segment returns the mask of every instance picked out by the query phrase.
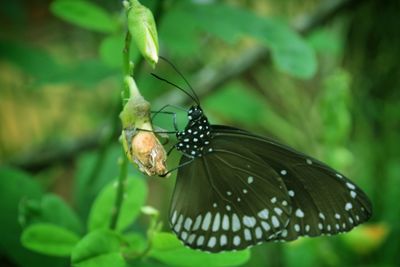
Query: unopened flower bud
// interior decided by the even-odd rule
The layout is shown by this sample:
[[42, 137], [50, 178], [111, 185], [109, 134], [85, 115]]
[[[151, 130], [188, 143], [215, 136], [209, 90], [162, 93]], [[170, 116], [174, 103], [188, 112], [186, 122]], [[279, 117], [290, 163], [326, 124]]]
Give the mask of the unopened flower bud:
[[130, 0], [130, 6], [128, 10], [128, 28], [138, 48], [147, 61], [153, 66], [158, 62], [158, 39], [156, 26], [154, 18], [152, 13], [149, 9], [142, 5], [136, 0]]

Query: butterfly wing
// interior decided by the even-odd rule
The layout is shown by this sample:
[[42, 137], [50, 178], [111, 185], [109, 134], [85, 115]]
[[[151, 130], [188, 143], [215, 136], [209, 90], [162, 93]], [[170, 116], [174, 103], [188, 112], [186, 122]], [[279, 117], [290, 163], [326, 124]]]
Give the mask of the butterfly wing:
[[290, 198], [284, 183], [280, 177], [267, 162], [247, 148], [246, 145], [215, 137], [207, 148], [213, 150], [201, 157], [191, 159], [183, 155], [180, 164], [192, 162], [179, 168], [170, 211], [170, 226], [182, 242], [189, 247], [212, 252], [235, 250], [240, 250], [263, 241], [274, 239], [287, 227], [291, 213]]
[[222, 139], [228, 142], [239, 142], [245, 144], [248, 149], [260, 157], [280, 175], [288, 191], [292, 212], [287, 228], [278, 234], [274, 239], [288, 241], [293, 240], [300, 236], [318, 236], [324, 234], [335, 234], [349, 231], [357, 225], [366, 221], [371, 217], [372, 213], [371, 203], [366, 195], [362, 190], [343, 175], [321, 162], [308, 156], [276, 142], [235, 128], [213, 125], [214, 139]]

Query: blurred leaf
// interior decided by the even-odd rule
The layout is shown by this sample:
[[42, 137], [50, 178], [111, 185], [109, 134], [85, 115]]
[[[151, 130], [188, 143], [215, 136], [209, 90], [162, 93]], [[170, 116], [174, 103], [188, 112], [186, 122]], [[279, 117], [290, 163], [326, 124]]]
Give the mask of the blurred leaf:
[[39, 223], [30, 226], [25, 229], [22, 234], [21, 239], [22, 244], [26, 247], [34, 251], [45, 254], [55, 256], [69, 256], [73, 248], [79, 240], [79, 236], [72, 232], [66, 229], [52, 224], [44, 223]]
[[59, 75], [62, 71], [62, 67], [45, 51], [39, 48], [26, 44], [17, 43], [5, 41], [0, 41], [0, 57], [9, 61], [15, 64], [20, 68], [27, 74], [37, 79], [41, 82], [46, 82], [51, 81], [55, 77]]
[[[161, 24], [159, 29], [160, 33], [160, 39], [165, 45], [173, 55], [182, 56], [186, 56], [194, 54], [201, 49], [200, 43], [197, 32], [196, 27], [196, 21], [193, 20], [190, 13], [186, 12], [186, 10], [182, 8], [173, 8], [163, 16], [163, 23]], [[183, 20], [185, 23], [185, 27], [180, 27]]]
[[312, 240], [306, 239], [302, 239], [290, 244], [284, 251], [285, 258], [288, 267], [300, 267], [317, 266], [317, 253], [310, 253], [311, 251], [315, 251], [318, 245]]
[[[124, 47], [125, 37], [120, 34], [116, 35], [110, 35], [103, 39], [100, 45], [99, 49], [99, 53], [101, 58], [104, 63], [111, 67], [118, 68], [122, 68], [122, 52]], [[132, 61], [135, 62], [139, 55], [138, 49], [132, 41], [130, 52]]]
[[118, 175], [117, 161], [121, 154], [121, 147], [119, 144], [108, 147], [102, 154], [98, 152], [90, 152], [82, 154], [77, 160], [77, 166], [75, 174], [74, 194], [74, 198], [79, 214], [83, 217], [87, 217], [92, 204], [92, 202], [104, 186], [114, 180]]
[[[134, 221], [140, 212], [140, 208], [144, 205], [147, 197], [147, 187], [143, 180], [141, 179], [129, 177], [126, 182], [124, 190], [124, 200], [120, 212], [116, 229], [121, 231], [134, 222]], [[92, 208], [89, 215], [88, 226], [89, 232], [99, 228], [105, 228], [109, 227], [111, 217], [114, 211], [115, 200], [117, 195], [117, 181], [113, 181], [104, 188], [100, 193], [93, 204]]]
[[52, 258], [32, 252], [23, 247], [20, 241], [21, 229], [17, 221], [18, 215], [18, 206], [21, 200], [26, 199], [39, 199], [43, 193], [38, 183], [32, 177], [25, 173], [11, 168], [4, 167], [0, 167], [0, 208], [1, 212], [0, 229], [0, 248], [1, 254], [20, 266], [27, 267], [41, 267], [46, 265], [51, 266], [65, 266], [66, 262], [58, 258]]
[[[317, 63], [314, 51], [302, 37], [291, 29], [286, 24], [275, 19], [260, 17], [249, 11], [222, 4], [189, 4], [186, 2], [176, 7], [182, 11], [176, 11], [182, 18], [179, 20], [171, 18], [167, 23], [175, 23], [175, 27], [168, 25], [172, 30], [180, 27], [182, 21], [188, 22], [188, 28], [184, 27], [193, 36], [193, 32], [200, 30], [211, 34], [229, 43], [235, 43], [243, 36], [252, 36], [271, 49], [272, 57], [274, 62], [278, 69], [299, 78], [310, 78], [315, 74], [317, 67]], [[190, 36], [186, 33], [185, 35]]]
[[42, 201], [32, 200], [27, 200], [22, 203], [20, 210], [20, 218], [22, 215], [23, 224], [29, 224], [41, 222], [42, 223], [51, 223], [63, 227], [76, 233], [82, 233], [83, 229], [82, 223], [75, 212], [58, 196], [53, 194], [45, 194], [41, 200]]
[[133, 255], [137, 255], [141, 253], [146, 249], [147, 243], [147, 242], [143, 236], [137, 233], [127, 233], [125, 234], [124, 234], [122, 238], [123, 238], [125, 246], [121, 249], [123, 254]]
[[293, 139], [294, 135], [298, 135], [297, 130], [278, 114], [271, 109], [266, 103], [262, 96], [254, 92], [240, 83], [230, 83], [219, 90], [215, 93], [206, 98], [203, 102], [205, 109], [210, 111], [210, 113], [216, 117], [221, 117], [224, 123], [228, 122], [233, 122], [233, 124], [240, 124], [255, 128], [261, 128], [277, 136], [283, 137], [288, 136]]
[[322, 54], [327, 54], [335, 56], [339, 56], [342, 52], [343, 48], [343, 41], [337, 33], [329, 29], [325, 28], [321, 28], [312, 32], [307, 38], [308, 41], [314, 49], [318, 52]]
[[125, 266], [125, 262], [120, 252], [120, 239], [118, 235], [114, 232], [107, 230], [97, 230], [90, 233], [83, 238], [76, 246], [72, 252], [71, 260], [72, 262], [72, 266], [87, 267], [107, 267], [112, 266], [114, 267]]
[[223, 252], [216, 254], [207, 253], [185, 247], [180, 242], [175, 235], [167, 233], [156, 233], [153, 238], [153, 249], [150, 254], [150, 256], [166, 264], [174, 266], [188, 266], [192, 267], [201, 266], [213, 267], [234, 266], [238, 266], [247, 262], [250, 257], [250, 251], [246, 250], [238, 252]]
[[90, 2], [82, 0], [55, 0], [50, 4], [50, 9], [54, 15], [68, 22], [86, 29], [106, 33], [111, 33], [117, 31], [117, 25], [113, 18], [107, 13], [107, 11], [96, 5]]
[[59, 64], [47, 51], [29, 45], [9, 42], [0, 42], [0, 58], [5, 59], [19, 67], [25, 74], [34, 78], [34, 85], [45, 83], [57, 83], [64, 82], [80, 84], [92, 88], [94, 83], [97, 83], [110, 75], [116, 73], [112, 69], [102, 62], [96, 59], [78, 60], [68, 65]]
[[350, 249], [360, 254], [366, 255], [370, 253], [375, 250], [383, 244], [391, 229], [390, 230], [386, 223], [380, 223], [382, 224], [366, 225], [361, 225], [356, 228], [349, 233], [345, 235], [341, 236]]
[[325, 79], [323, 88], [319, 102], [319, 109], [321, 113], [322, 124], [324, 125], [322, 136], [324, 140], [327, 144], [334, 145], [340, 144], [348, 140], [352, 124], [350, 110], [350, 99], [351, 95], [350, 90], [350, 77], [348, 73], [344, 71], [337, 71], [330, 75]]

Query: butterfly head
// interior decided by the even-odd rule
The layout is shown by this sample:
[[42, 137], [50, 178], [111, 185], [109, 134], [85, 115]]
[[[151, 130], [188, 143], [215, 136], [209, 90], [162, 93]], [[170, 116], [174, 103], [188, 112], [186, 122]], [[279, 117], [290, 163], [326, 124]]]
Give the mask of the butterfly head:
[[196, 105], [195, 105], [191, 107], [188, 112], [188, 117], [189, 121], [196, 121], [203, 117], [204, 116], [203, 112], [200, 106]]

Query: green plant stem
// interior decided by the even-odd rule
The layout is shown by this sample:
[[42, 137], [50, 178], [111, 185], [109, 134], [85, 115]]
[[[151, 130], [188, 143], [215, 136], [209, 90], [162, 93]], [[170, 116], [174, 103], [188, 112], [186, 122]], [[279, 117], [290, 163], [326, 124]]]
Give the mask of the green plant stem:
[[117, 187], [117, 191], [114, 208], [110, 222], [110, 226], [109, 226], [111, 230], [115, 230], [118, 222], [118, 218], [120, 213], [123, 201], [124, 191], [125, 186], [126, 184], [127, 176], [127, 172], [128, 162], [127, 157], [123, 154], [125, 153], [122, 147], [122, 151], [123, 155], [119, 163], [120, 165], [120, 172], [119, 174]]
[[[113, 212], [110, 223], [110, 229], [114, 230], [116, 228], [119, 216], [123, 202], [124, 189], [127, 177], [128, 158], [126, 156], [123, 147], [122, 149], [122, 156], [120, 164], [120, 170], [117, 187], [117, 192]], [[124, 77], [128, 76], [132, 75], [133, 67], [130, 60], [130, 54], [131, 36], [128, 30], [125, 39], [125, 45], [123, 51], [123, 69]], [[127, 99], [134, 93], [139, 93], [137, 88], [133, 89], [131, 85], [127, 83], [125, 77], [124, 80], [124, 84], [122, 88], [122, 104], [124, 105]], [[133, 92], [135, 90], [138, 92]]]

